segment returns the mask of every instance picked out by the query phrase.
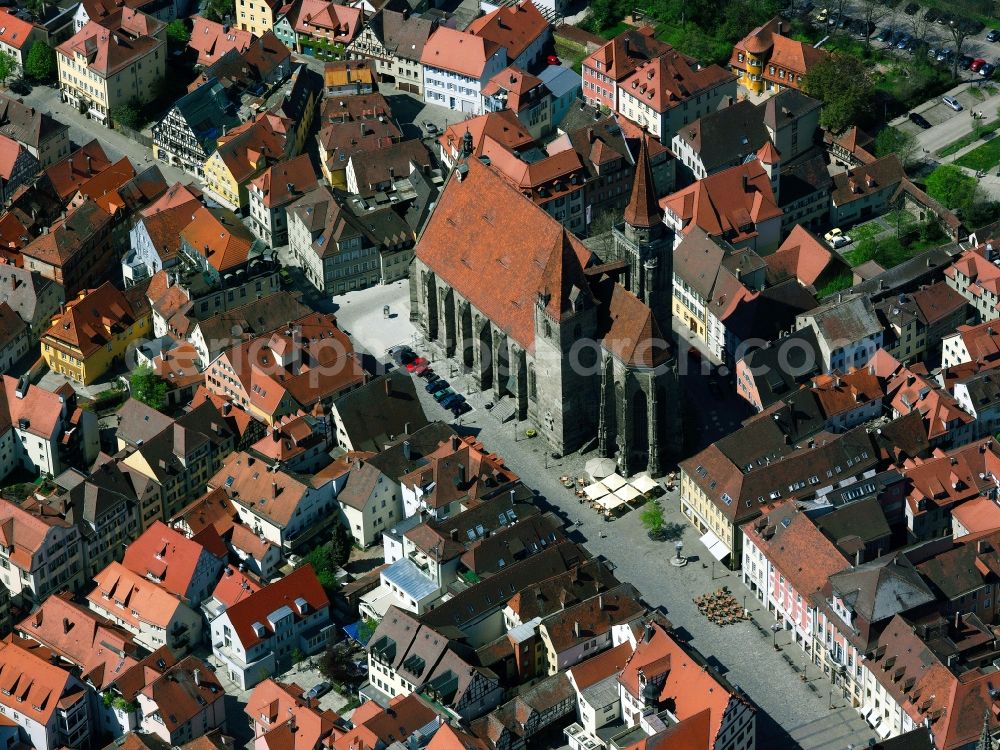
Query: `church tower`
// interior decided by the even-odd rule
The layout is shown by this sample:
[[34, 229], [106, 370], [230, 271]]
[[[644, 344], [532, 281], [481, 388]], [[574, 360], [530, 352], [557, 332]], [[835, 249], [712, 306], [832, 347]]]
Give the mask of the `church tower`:
[[629, 269], [624, 279], [626, 288], [632, 292], [652, 310], [661, 330], [669, 332], [671, 328], [672, 266], [672, 244], [668, 229], [663, 222], [663, 213], [658, 205], [645, 134], [641, 139], [631, 196], [624, 213], [624, 223], [613, 229], [615, 259], [627, 261]]

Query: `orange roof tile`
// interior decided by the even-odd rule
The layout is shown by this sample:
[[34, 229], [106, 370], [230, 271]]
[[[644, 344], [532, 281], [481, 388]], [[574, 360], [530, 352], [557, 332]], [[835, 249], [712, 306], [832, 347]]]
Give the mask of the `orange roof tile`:
[[260, 623], [266, 630], [274, 632], [266, 616], [283, 606], [289, 607], [296, 618], [301, 617], [296, 601], [303, 598], [309, 606], [308, 615], [329, 606], [329, 600], [314, 572], [311, 564], [306, 564], [286, 576], [228, 607], [226, 611], [233, 628], [235, 635], [246, 649], [251, 648], [261, 640], [253, 627], [255, 623]]
[[214, 63], [228, 51], [233, 50], [241, 54], [250, 46], [254, 36], [248, 31], [243, 30], [233, 25], [225, 25], [205, 18], [199, 15], [192, 16], [193, 26], [188, 46], [197, 51], [197, 65], [208, 66]]
[[[579, 296], [582, 302], [593, 298], [582, 270], [592, 261], [592, 255], [577, 238], [488, 167], [476, 160], [469, 160], [467, 176], [459, 180], [453, 172], [417, 245], [416, 255], [450, 285], [461, 290], [468, 300], [530, 352], [534, 350], [534, 307], [541, 294], [550, 313], [557, 321], [568, 310], [570, 296]], [[491, 195], [490, 206], [483, 206], [483, 195]], [[525, 226], [533, 226], [531, 234], [520, 230]]]
[[170, 593], [183, 598], [188, 598], [202, 556], [206, 551], [202, 545], [157, 520], [142, 534], [127, 546], [122, 563], [123, 567], [139, 576], [156, 578], [159, 586]]
[[181, 238], [196, 252], [204, 257], [211, 266], [221, 273], [246, 262], [255, 239], [249, 229], [229, 209], [200, 206], [194, 213], [191, 220], [181, 232]]
[[499, 49], [497, 44], [485, 38], [443, 26], [439, 26], [431, 35], [425, 44], [421, 57], [421, 63], [426, 66], [458, 73], [470, 78], [480, 79], [489, 60]]
[[515, 60], [536, 40], [549, 29], [548, 22], [531, 0], [521, 0], [513, 6], [502, 5], [493, 11], [472, 21], [467, 28], [467, 32], [492, 42], [496, 45], [507, 50], [508, 59]]
[[114, 562], [98, 573], [94, 579], [97, 586], [87, 597], [97, 610], [112, 613], [114, 617], [127, 622], [138, 630], [147, 622], [159, 628], [165, 628], [170, 622], [178, 607], [183, 606], [179, 598], [162, 589], [153, 582], [128, 570], [120, 563]]
[[706, 90], [732, 78], [733, 74], [715, 64], [700, 69], [688, 58], [674, 49], [643, 64], [619, 84], [620, 91], [627, 93], [658, 113], [664, 113]]

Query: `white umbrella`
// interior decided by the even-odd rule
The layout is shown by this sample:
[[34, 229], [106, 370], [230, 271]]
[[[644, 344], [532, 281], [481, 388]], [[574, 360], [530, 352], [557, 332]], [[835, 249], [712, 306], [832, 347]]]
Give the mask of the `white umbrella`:
[[597, 500], [602, 497], [608, 494], [609, 490], [602, 483], [598, 482], [585, 488], [585, 493], [591, 501]]
[[625, 502], [630, 502], [636, 498], [641, 497], [641, 493], [634, 487], [630, 484], [627, 484], [615, 491], [614, 495], [616, 496]]
[[596, 457], [588, 460], [585, 465], [585, 471], [594, 481], [605, 478], [616, 471], [616, 462], [611, 458]]
[[643, 494], [652, 490], [659, 486], [658, 483], [647, 475], [643, 474], [636, 477], [631, 480], [631, 485], [636, 488], [639, 492]]

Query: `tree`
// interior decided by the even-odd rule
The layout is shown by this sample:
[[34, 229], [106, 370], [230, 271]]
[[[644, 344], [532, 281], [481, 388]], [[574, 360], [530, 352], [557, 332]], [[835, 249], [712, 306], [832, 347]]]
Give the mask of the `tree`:
[[328, 647], [320, 657], [318, 666], [321, 673], [330, 680], [341, 684], [349, 682], [360, 674], [354, 666], [351, 656], [350, 648], [344, 640]]
[[25, 72], [32, 80], [43, 83], [55, 80], [56, 72], [56, 56], [54, 48], [42, 40], [35, 40], [25, 60]]
[[958, 78], [958, 67], [959, 61], [963, 53], [963, 45], [970, 29], [964, 20], [951, 19], [948, 27], [951, 34], [954, 45], [953, 52], [954, 54], [951, 67], [953, 80]]
[[926, 189], [928, 194], [950, 209], [968, 210], [977, 201], [977, 182], [975, 178], [966, 174], [958, 166], [947, 164], [937, 167], [926, 179]]
[[0, 52], [0, 83], [6, 83], [7, 80], [17, 68], [17, 60], [10, 54], [6, 52]]
[[190, 40], [190, 32], [182, 19], [176, 19], [167, 25], [166, 30], [168, 41], [178, 46], [186, 46]]
[[218, 22], [222, 22], [228, 18], [231, 19], [235, 17], [235, 0], [207, 0], [203, 10], [203, 17]]
[[661, 533], [664, 524], [663, 511], [662, 507], [657, 500], [651, 500], [646, 505], [641, 516], [641, 521], [651, 537], [657, 536]]
[[130, 379], [130, 389], [133, 397], [154, 409], [161, 409], [165, 406], [168, 387], [167, 382], [154, 373], [148, 365], [141, 365], [132, 372]]
[[337, 567], [345, 565], [349, 560], [352, 547], [352, 538], [346, 526], [340, 523], [334, 524], [333, 537], [330, 544], [331, 554], [331, 558]]
[[874, 87], [867, 65], [860, 59], [852, 55], [835, 52], [813, 65], [803, 82], [806, 93], [821, 100], [824, 104], [821, 120], [822, 125], [835, 133], [839, 133], [851, 125], [856, 124], [861, 117], [869, 113], [873, 101]]
[[880, 158], [895, 153], [904, 166], [911, 162], [918, 146], [915, 137], [911, 134], [893, 127], [886, 126], [880, 131], [875, 140], [875, 153]]
[[878, 0], [861, 0], [861, 20], [866, 24], [865, 29], [865, 48], [870, 50], [872, 32], [875, 28], [891, 11]]
[[126, 102], [118, 105], [111, 110], [110, 114], [112, 119], [117, 123], [133, 130], [139, 130], [142, 126], [142, 105], [137, 98], [133, 98]]

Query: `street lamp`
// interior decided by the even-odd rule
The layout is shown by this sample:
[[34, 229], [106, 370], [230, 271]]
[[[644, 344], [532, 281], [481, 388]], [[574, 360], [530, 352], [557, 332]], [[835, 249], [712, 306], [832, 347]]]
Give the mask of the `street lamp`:
[[771, 626], [772, 636], [772, 644], [775, 651], [779, 651], [780, 647], [777, 645], [776, 638], [777, 634], [783, 627], [778, 623], [776, 623]]

